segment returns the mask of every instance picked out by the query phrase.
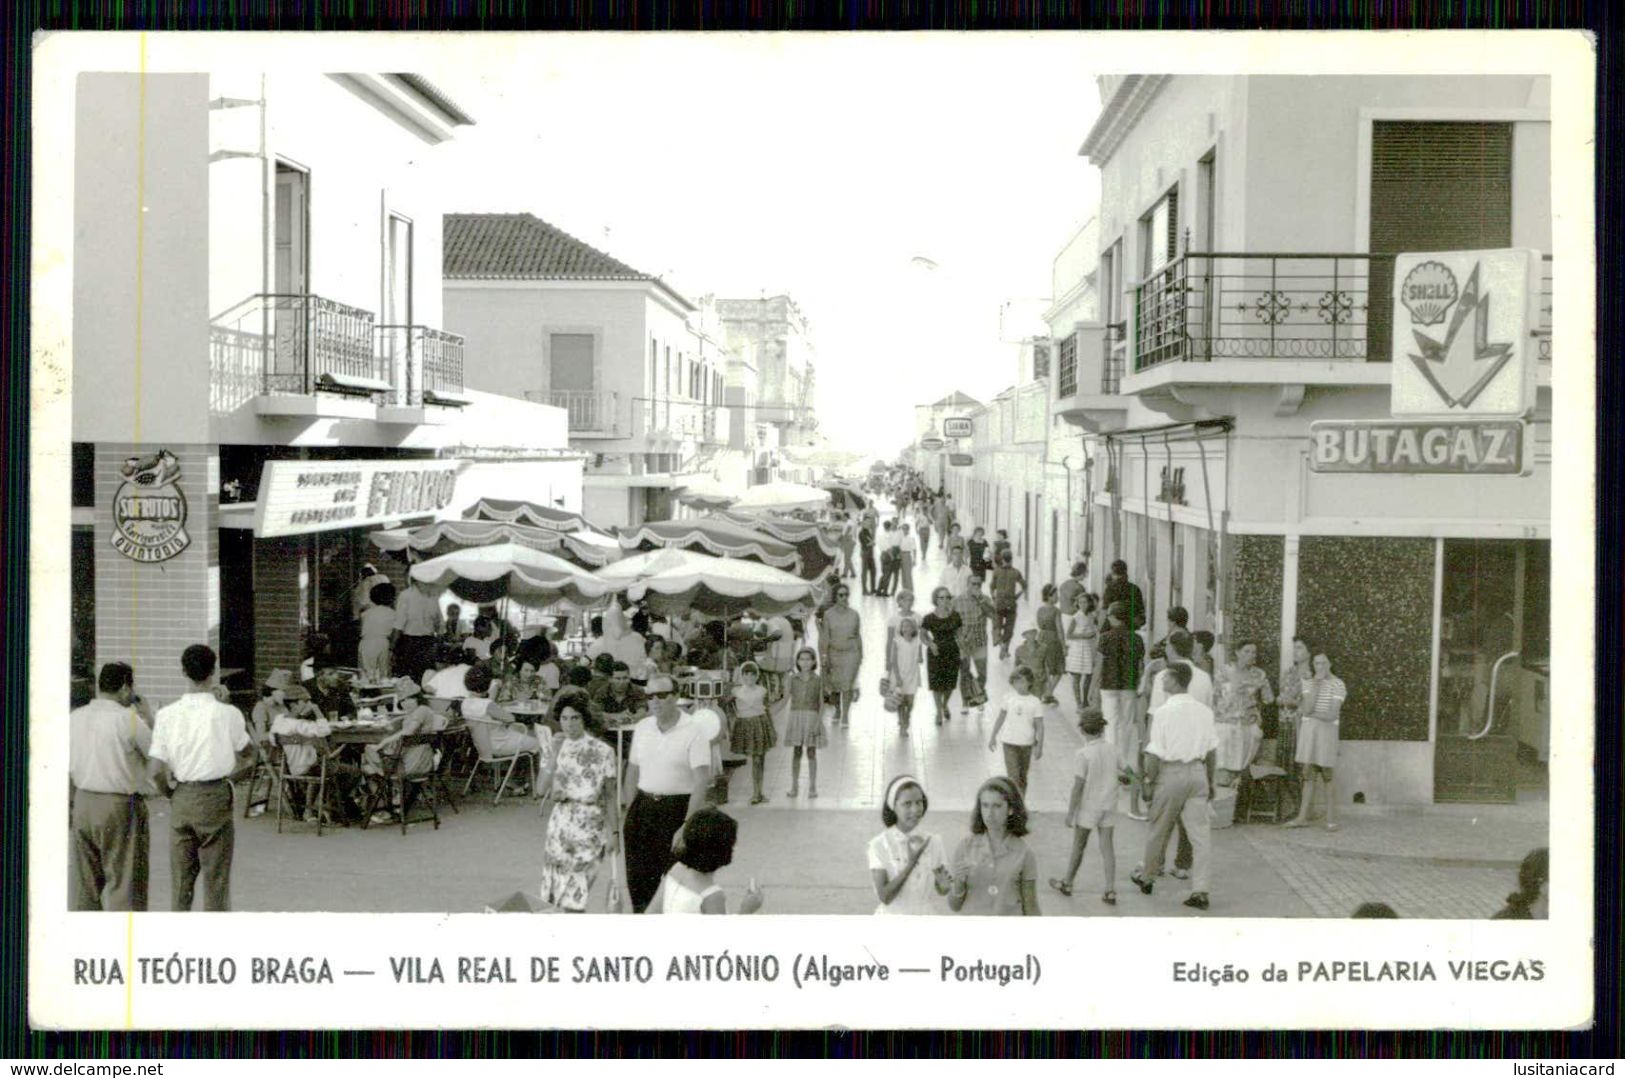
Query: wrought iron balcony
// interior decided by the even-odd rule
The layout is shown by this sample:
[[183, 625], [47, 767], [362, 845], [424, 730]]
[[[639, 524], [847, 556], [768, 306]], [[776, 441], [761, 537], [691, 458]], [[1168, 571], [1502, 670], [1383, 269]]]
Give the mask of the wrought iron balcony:
[[608, 391], [586, 390], [546, 390], [526, 392], [526, 398], [533, 402], [563, 408], [566, 412], [569, 432], [573, 434], [595, 434], [610, 437], [620, 436], [618, 394]]
[[[1283, 360], [1386, 361], [1391, 354], [1393, 254], [1224, 253], [1187, 253], [1134, 288], [1134, 371], [1144, 371], [1166, 363], [1243, 359]], [[1550, 360], [1551, 285], [1549, 256], [1544, 262], [1539, 357]], [[1111, 378], [1110, 356], [1105, 379]]]
[[239, 303], [211, 324], [211, 404], [217, 414], [231, 411], [259, 394], [314, 394], [322, 392], [381, 401], [395, 391], [390, 367], [374, 348], [374, 315], [367, 311], [311, 294], [259, 294]]
[[402, 324], [377, 326], [378, 354], [392, 375], [393, 390], [388, 403], [406, 407], [420, 407], [426, 403], [456, 406], [466, 403], [461, 396], [464, 389], [464, 338], [432, 327]]
[[638, 401], [635, 413], [637, 424], [634, 434], [663, 436], [668, 438], [702, 440], [705, 436], [707, 406], [699, 402], [677, 398], [652, 398]]

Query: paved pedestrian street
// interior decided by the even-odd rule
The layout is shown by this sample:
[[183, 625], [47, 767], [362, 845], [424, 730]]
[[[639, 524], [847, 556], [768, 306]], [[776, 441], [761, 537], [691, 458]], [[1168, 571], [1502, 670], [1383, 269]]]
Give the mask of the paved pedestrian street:
[[[1127, 877], [1142, 853], [1147, 824], [1125, 819], [1116, 832], [1118, 906], [1103, 904], [1100, 855], [1092, 843], [1069, 899], [1040, 884], [1039, 899], [1045, 915], [1118, 916], [1341, 917], [1365, 901], [1385, 901], [1406, 917], [1484, 917], [1494, 912], [1515, 881], [1517, 861], [1531, 848], [1546, 843], [1545, 805], [1450, 809], [1447, 805], [1406, 813], [1349, 808], [1339, 834], [1255, 824], [1215, 830], [1211, 909], [1206, 915], [1182, 906], [1187, 884], [1165, 876], [1152, 896], [1142, 896]], [[885, 616], [896, 601], [863, 595], [854, 588], [853, 600], [865, 620], [861, 696], [845, 729], [830, 723], [829, 746], [819, 752], [819, 797], [788, 795], [791, 752], [781, 745], [768, 756], [765, 805], [750, 806], [748, 767], [734, 771], [729, 811], [742, 822], [735, 863], [718, 878], [737, 895], [753, 876], [767, 894], [766, 913], [868, 915], [876, 905], [865, 861], [865, 844], [882, 829], [879, 811], [887, 781], [905, 771], [922, 780], [931, 803], [921, 829], [940, 833], [950, 849], [967, 832], [976, 788], [1003, 768], [1002, 753], [988, 751], [987, 740], [1009, 690], [1010, 663], [992, 660], [989, 704], [965, 716], [957, 706], [947, 726], [936, 727], [929, 692], [918, 695], [911, 732], [904, 738], [880, 701]], [[414, 823], [404, 837], [397, 826], [330, 830], [317, 838], [311, 825], [286, 820], [280, 835], [271, 814], [238, 821], [232, 892], [234, 908], [242, 910], [468, 912], [538, 883], [544, 823], [536, 802], [507, 799], [495, 808], [477, 789], [456, 814], [445, 810], [441, 829]], [[1075, 753], [1081, 744], [1070, 691], [1064, 681], [1045, 724], [1045, 755], [1033, 765], [1030, 783], [1031, 835], [1043, 880], [1064, 872], [1072, 835], [1063, 825]], [[169, 908], [168, 802], [157, 801], [153, 811], [152, 908]], [[917, 592], [928, 595], [944, 564], [937, 547], [914, 575]], [[603, 910], [608, 871], [600, 877], [593, 906]], [[1030, 623], [1036, 603], [1022, 608], [1018, 630]]]

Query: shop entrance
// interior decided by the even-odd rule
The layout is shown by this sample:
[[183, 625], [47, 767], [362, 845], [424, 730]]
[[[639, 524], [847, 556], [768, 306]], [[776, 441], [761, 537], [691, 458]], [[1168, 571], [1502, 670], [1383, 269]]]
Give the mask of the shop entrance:
[[1435, 801], [1510, 803], [1546, 799], [1549, 746], [1549, 541], [1540, 540], [1446, 540], [1443, 544], [1435, 779]]

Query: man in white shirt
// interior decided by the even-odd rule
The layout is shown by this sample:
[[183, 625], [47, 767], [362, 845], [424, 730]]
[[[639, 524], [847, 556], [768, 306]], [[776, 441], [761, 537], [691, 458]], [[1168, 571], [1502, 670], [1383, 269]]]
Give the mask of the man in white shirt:
[[1154, 713], [1168, 698], [1161, 672], [1171, 663], [1183, 663], [1190, 667], [1191, 678], [1187, 692], [1194, 699], [1210, 708], [1214, 707], [1213, 685], [1212, 678], [1192, 661], [1194, 638], [1184, 630], [1176, 630], [1167, 637], [1167, 658], [1162, 660], [1154, 660], [1148, 665], [1146, 678], [1141, 683], [1149, 689], [1149, 713]]
[[[1166, 639], [1166, 658], [1153, 660], [1148, 666], [1148, 674], [1142, 681], [1142, 690], [1149, 689], [1149, 699], [1141, 702], [1147, 704], [1147, 724], [1151, 722], [1156, 710], [1166, 702], [1167, 696], [1163, 674], [1170, 662], [1182, 662], [1189, 666], [1192, 675], [1187, 694], [1193, 699], [1209, 707], [1214, 707], [1212, 678], [1192, 661], [1194, 637], [1183, 630], [1175, 629]], [[1186, 879], [1192, 866], [1193, 854], [1191, 842], [1182, 822], [1176, 826], [1176, 845], [1174, 878]]]
[[625, 806], [624, 839], [628, 893], [635, 913], [642, 913], [648, 907], [674, 859], [674, 851], [687, 818], [706, 807], [706, 795], [710, 784], [712, 760], [711, 739], [704, 724], [678, 710], [675, 682], [667, 675], [652, 676], [645, 691], [654, 712], [634, 726], [623, 790]]
[[151, 739], [151, 710], [134, 692], [132, 667], [120, 661], [105, 664], [98, 675], [98, 697], [69, 715], [70, 767], [73, 789], [71, 816], [74, 872], [72, 906], [73, 910], [148, 910], [149, 824], [144, 794], [151, 789], [145, 775]]
[[1190, 696], [1192, 666], [1184, 662], [1172, 662], [1162, 674], [1167, 700], [1153, 712], [1150, 738], [1145, 748], [1145, 787], [1151, 798], [1151, 827], [1142, 864], [1130, 877], [1145, 895], [1152, 893], [1155, 878], [1162, 874], [1167, 844], [1177, 821], [1184, 826], [1193, 847], [1191, 891], [1184, 904], [1203, 911], [1209, 908], [1210, 840], [1210, 801], [1216, 761], [1217, 734], [1213, 709]]
[[230, 907], [229, 885], [234, 844], [231, 774], [252, 763], [251, 741], [242, 711], [213, 695], [217, 656], [206, 644], [188, 646], [181, 656], [181, 667], [192, 687], [180, 699], [157, 712], [148, 756], [160, 789], [171, 792], [171, 841], [172, 911], [191, 911], [197, 879], [202, 876], [205, 911], [227, 911]]
[[947, 588], [953, 596], [958, 597], [964, 594], [966, 585], [972, 574], [970, 567], [966, 564], [963, 546], [949, 549], [948, 562], [939, 581], [939, 587]]

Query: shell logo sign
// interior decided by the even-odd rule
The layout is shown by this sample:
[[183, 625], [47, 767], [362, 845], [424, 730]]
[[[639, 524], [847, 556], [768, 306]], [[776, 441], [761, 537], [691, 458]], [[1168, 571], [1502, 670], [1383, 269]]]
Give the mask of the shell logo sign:
[[1395, 260], [1392, 411], [1395, 416], [1464, 419], [1483, 417], [1523, 418], [1534, 404], [1535, 300], [1539, 293], [1540, 254], [1535, 251], [1517, 249], [1398, 255]]

